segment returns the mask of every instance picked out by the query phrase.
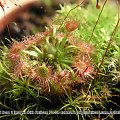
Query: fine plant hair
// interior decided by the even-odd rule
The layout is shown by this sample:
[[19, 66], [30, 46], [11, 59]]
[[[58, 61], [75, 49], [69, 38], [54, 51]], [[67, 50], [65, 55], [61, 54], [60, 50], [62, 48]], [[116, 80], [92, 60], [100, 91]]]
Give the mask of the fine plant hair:
[[[105, 23], [100, 23], [100, 18], [104, 20], [106, 19], [105, 13], [103, 12], [106, 7], [108, 7], [107, 4], [108, 0], [105, 0], [101, 8], [98, 0], [96, 2], [96, 9], [92, 6], [95, 2], [91, 3], [87, 10], [80, 7], [84, 1], [76, 5], [62, 6], [60, 11], [58, 11], [58, 15], [53, 18], [54, 22], [53, 26], [57, 24], [60, 27], [51, 28], [47, 28], [46, 31], [30, 36], [24, 37], [22, 42], [13, 41], [12, 45], [9, 48], [5, 46], [1, 47], [0, 64], [0, 95], [1, 99], [0, 106], [3, 110], [20, 111], [26, 112], [31, 111], [52, 111], [65, 112], [69, 111], [75, 114], [76, 119], [95, 119], [99, 117], [99, 116], [80, 114], [78, 113], [80, 112], [96, 110], [102, 111], [103, 110], [110, 110], [113, 108], [108, 108], [110, 102], [111, 103], [115, 104], [119, 110], [120, 106], [110, 99], [114, 95], [114, 91], [112, 94], [112, 90], [119, 90], [113, 86], [119, 83], [119, 74], [118, 78], [116, 77], [119, 73], [118, 69], [119, 63], [118, 64], [119, 50], [119, 44], [116, 45], [115, 38], [116, 38], [118, 42], [120, 38], [117, 32], [120, 20], [119, 15], [119, 5], [118, 8], [118, 16], [116, 25], [111, 27], [107, 26], [107, 31], [104, 28]], [[23, 115], [11, 115], [13, 119], [36, 119], [43, 118], [59, 119], [61, 116], [44, 115], [30, 116], [22, 114]], [[76, 20], [72, 15], [75, 13], [80, 14]], [[110, 64], [110, 60], [112, 60], [115, 59], [116, 64]], [[89, 18], [89, 15], [92, 7], [92, 12], [93, 16]], [[107, 115], [106, 118], [112, 117], [112, 115]], [[60, 23], [59, 17], [63, 17]], [[94, 15], [93, 11], [99, 13]], [[4, 114], [0, 118], [6, 117]], [[68, 6], [70, 10], [66, 10]], [[81, 15], [85, 12], [85, 16]], [[97, 20], [94, 19], [97, 15]], [[111, 33], [107, 34], [106, 31]], [[105, 20], [109, 22], [109, 19]], [[94, 24], [93, 28], [92, 28], [93, 22]], [[102, 29], [98, 29], [102, 27]]]
[[82, 1], [69, 11], [61, 23], [59, 29], [57, 30], [61, 29], [62, 26], [64, 22], [68, 17], [71, 11], [72, 11], [78, 7], [80, 7], [84, 2], [84, 0], [82, 0]]
[[[118, 29], [120, 20], [119, 15], [119, 5], [118, 0], [116, 2], [116, 3], [118, 10], [118, 20], [114, 29], [111, 35], [111, 37], [108, 43], [108, 46], [106, 48], [105, 53], [104, 53], [101, 61], [96, 72], [95, 78], [97, 78], [97, 76], [100, 71], [100, 69], [104, 61], [104, 60], [109, 48], [110, 48], [111, 45], [117, 30]], [[90, 42], [91, 41], [95, 30], [100, 18], [106, 4], [108, 0], [105, 0], [103, 4], [102, 8], [98, 16], [97, 21], [96, 21], [93, 29], [89, 40], [88, 42]], [[59, 29], [61, 28], [65, 20], [68, 18], [71, 11], [77, 8], [84, 3], [84, 0], [83, 1], [70, 10], [65, 17], [60, 26]], [[96, 0], [96, 5], [99, 3], [99, 2], [100, 1]]]
[[[111, 45], [113, 41], [118, 28], [120, 20], [119, 15], [119, 6], [117, 3], [118, 11], [118, 19], [114, 29], [108, 42], [108, 44], [105, 50], [102, 58], [100, 62], [98, 67], [97, 68], [94, 78], [94, 79], [90, 84], [88, 88], [87, 93], [85, 96], [86, 96], [85, 99], [86, 100], [89, 95], [88, 95], [90, 90], [94, 89], [94, 88], [98, 82], [96, 81], [99, 80], [98, 77], [102, 64], [103, 66], [104, 61], [109, 49], [110, 49]], [[89, 42], [91, 42], [94, 32], [98, 23], [104, 8], [107, 2], [107, 0], [105, 0], [105, 3], [104, 1], [103, 6], [101, 10], [97, 20], [93, 29], [92, 33], [90, 37]], [[69, 12], [70, 14], [71, 10], [73, 10], [79, 6], [75, 6], [75, 7], [71, 9], [65, 17], [64, 19], [66, 19], [66, 16], [69, 17]], [[69, 106], [71, 104], [66, 104], [66, 106]], [[64, 23], [62, 22], [63, 23], [59, 26], [62, 27], [60, 26]], [[78, 109], [80, 110], [79, 107]]]

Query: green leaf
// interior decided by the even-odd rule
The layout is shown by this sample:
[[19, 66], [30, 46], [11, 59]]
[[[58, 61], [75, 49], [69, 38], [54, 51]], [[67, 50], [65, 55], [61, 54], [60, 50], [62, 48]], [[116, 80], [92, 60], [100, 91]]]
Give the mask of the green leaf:
[[34, 51], [29, 51], [31, 50], [27, 51], [29, 50], [22, 50], [22, 52], [31, 56], [38, 57], [40, 55], [38, 53]]
[[37, 47], [34, 45], [31, 46], [37, 51], [35, 52], [37, 52], [41, 55], [42, 55], [42, 51]]

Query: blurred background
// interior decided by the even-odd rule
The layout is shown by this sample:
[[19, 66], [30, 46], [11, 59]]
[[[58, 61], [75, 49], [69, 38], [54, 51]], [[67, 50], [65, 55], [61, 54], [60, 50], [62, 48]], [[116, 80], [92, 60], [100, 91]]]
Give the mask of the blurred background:
[[[56, 11], [56, 10], [60, 10], [60, 4], [62, 5], [66, 3], [66, 4], [71, 3], [69, 4], [77, 3], [77, 4], [81, 2], [83, 0], [39, 0], [39, 1], [37, 4], [36, 2], [31, 4], [23, 10], [21, 11], [19, 11], [18, 15], [17, 13], [14, 20], [9, 22], [8, 26], [5, 27], [0, 33], [0, 39], [7, 38], [11, 38], [9, 37], [16, 38], [21, 38], [21, 37], [33, 34], [37, 31], [43, 31], [45, 30], [45, 26], [51, 26], [52, 22], [52, 17], [55, 15]], [[84, 0], [84, 4], [82, 5], [86, 6], [89, 2], [89, 0]]]
[[[84, 0], [82, 0], [37, 0], [40, 2], [33, 2], [33, 3], [28, 5], [24, 10], [19, 10], [19, 13], [14, 16], [16, 18], [12, 21], [9, 21], [8, 27], [7, 25], [0, 33], [0, 39], [9, 38], [21, 38], [21, 37], [33, 34], [37, 31], [41, 31], [40, 32], [45, 30], [45, 26], [51, 26], [52, 24], [52, 19], [55, 14], [57, 10], [60, 10], [60, 3], [61, 5], [66, 4], [72, 4], [76, 3], [78, 4]], [[82, 6], [85, 7], [90, 3], [90, 0], [85, 0], [84, 1]], [[113, 3], [117, 1], [118, 0], [109, 0]], [[20, 0], [16, 2], [19, 2], [23, 0]], [[100, 0], [100, 2], [103, 1], [105, 0]], [[20, 7], [17, 9], [21, 9]], [[7, 0], [9, 1], [11, 0]], [[14, 2], [13, 3], [14, 5]]]

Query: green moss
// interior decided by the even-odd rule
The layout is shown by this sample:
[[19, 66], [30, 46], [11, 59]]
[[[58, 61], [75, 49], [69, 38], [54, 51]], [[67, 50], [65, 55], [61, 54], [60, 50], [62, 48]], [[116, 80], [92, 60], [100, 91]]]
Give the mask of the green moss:
[[[98, 71], [98, 75], [95, 74], [102, 60], [112, 34], [118, 19], [117, 7], [107, 3], [102, 13], [94, 31], [91, 41], [90, 39], [94, 27], [98, 18], [101, 9], [99, 10], [94, 6], [97, 5], [93, 2], [85, 8], [77, 7], [76, 9], [76, 5], [64, 5], [58, 13], [53, 20], [54, 22], [54, 27], [52, 32], [48, 31], [49, 35], [39, 34], [44, 36], [39, 38], [37, 34], [27, 41], [21, 42], [17, 44], [22, 46], [24, 42], [27, 44], [23, 49], [19, 50], [19, 53], [15, 52], [15, 54], [18, 58], [14, 60], [14, 59], [8, 57], [11, 49], [7, 48], [2, 50], [2, 54], [0, 57], [1, 60], [0, 65], [0, 87], [4, 89], [0, 89], [1, 94], [0, 95], [4, 100], [1, 100], [2, 108], [8, 109], [5, 105], [14, 110], [19, 110], [26, 111], [31, 109], [40, 111], [41, 110], [53, 110], [78, 111], [82, 111], [86, 110], [89, 111], [95, 108], [102, 110], [109, 110], [106, 106], [110, 101], [110, 99], [114, 94], [111, 89], [117, 90], [114, 85], [119, 83], [120, 74], [119, 70], [120, 64], [120, 30], [119, 27], [111, 43], [103, 61], [100, 71]], [[80, 22], [77, 28], [73, 31], [67, 32], [65, 24], [66, 26], [67, 19], [63, 19], [68, 15], [67, 17], [74, 21], [76, 20]], [[19, 64], [19, 62], [23, 63], [24, 61], [28, 63], [27, 67], [29, 68], [27, 72], [23, 75], [21, 71], [26, 68], [20, 66], [21, 72], [19, 69], [15, 69], [17, 64]], [[88, 44], [93, 46], [93, 50], [86, 52], [87, 47], [83, 48], [85, 42], [87, 46]], [[50, 98], [56, 98], [57, 95], [58, 101], [62, 101], [58, 106], [54, 105], [54, 101]], [[83, 119], [87, 116], [83, 115], [77, 115], [77, 118]], [[18, 70], [19, 76], [15, 76], [15, 70]], [[47, 102], [49, 101], [49, 105], [47, 106], [41, 103]], [[84, 67], [82, 69], [79, 63], [83, 63]], [[94, 119], [94, 116], [90, 115], [90, 119]], [[21, 108], [21, 100], [24, 104]], [[10, 101], [10, 104], [7, 103], [7, 100]], [[43, 88], [47, 89], [47, 93], [44, 89]], [[70, 14], [67, 13], [71, 10]], [[60, 25], [60, 28], [56, 28]], [[49, 107], [53, 105], [53, 108]], [[10, 83], [10, 86], [7, 84]], [[27, 43], [31, 42], [31, 44]], [[20, 55], [20, 57], [16, 55]], [[83, 69], [85, 66], [85, 70]], [[72, 78], [76, 78], [73, 80]], [[25, 116], [26, 118], [29, 116]], [[42, 44], [35, 44], [40, 43]], [[15, 104], [16, 106], [12, 105]]]

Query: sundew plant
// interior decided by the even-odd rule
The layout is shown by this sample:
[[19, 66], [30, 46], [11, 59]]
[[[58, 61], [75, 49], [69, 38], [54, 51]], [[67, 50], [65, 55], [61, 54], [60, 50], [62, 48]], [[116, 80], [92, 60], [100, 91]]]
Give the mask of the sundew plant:
[[[1, 46], [0, 61], [0, 109], [3, 111], [22, 111], [26, 114], [3, 114], [0, 118], [9, 118], [15, 120], [19, 119], [23, 120], [34, 119], [66, 119], [69, 117], [69, 119], [102, 119], [100, 118], [109, 119], [107, 118], [114, 119], [114, 115], [107, 115], [103, 116], [91, 114], [79, 114], [79, 112], [102, 111], [110, 111], [115, 110], [113, 107], [114, 105], [117, 111], [120, 109], [119, 103], [115, 103], [115, 101], [111, 101], [114, 95], [118, 99], [120, 90], [115, 86], [119, 85], [120, 75], [120, 33], [119, 24], [120, 20], [119, 15], [119, 6], [117, 2], [113, 3], [107, 0], [103, 2], [91, 2], [85, 9], [82, 4], [66, 5], [61, 6], [61, 10], [58, 11], [56, 16], [53, 19], [53, 27], [47, 27], [45, 32], [39, 32], [34, 35], [25, 37], [20, 41], [13, 40], [9, 47], [5, 46], [6, 45]], [[64, 116], [66, 115], [36, 114], [34, 115], [35, 111], [57, 111], [62, 113], [67, 111], [76, 113], [73, 115]], [[34, 113], [31, 115], [27, 114], [32, 111]]]

